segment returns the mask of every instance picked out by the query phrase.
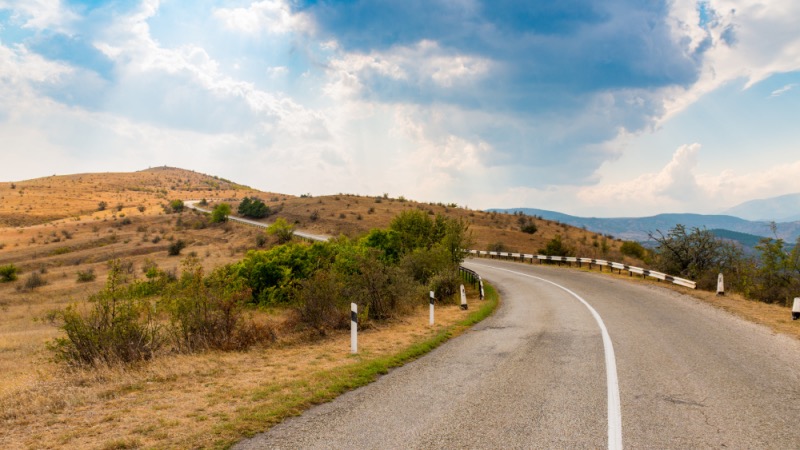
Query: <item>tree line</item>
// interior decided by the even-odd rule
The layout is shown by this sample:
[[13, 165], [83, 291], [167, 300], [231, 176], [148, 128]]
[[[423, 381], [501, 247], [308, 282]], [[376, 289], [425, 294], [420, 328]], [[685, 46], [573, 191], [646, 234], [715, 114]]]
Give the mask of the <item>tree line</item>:
[[657, 243], [649, 262], [658, 270], [694, 280], [700, 289], [712, 290], [716, 288], [717, 277], [719, 273], [723, 274], [727, 290], [731, 289], [751, 299], [788, 306], [794, 298], [800, 296], [800, 237], [792, 247], [777, 236], [774, 223], [773, 226], [774, 238], [762, 238], [755, 248], [755, 254], [746, 254], [740, 245], [734, 242], [720, 239], [707, 229], [694, 227], [688, 230], [684, 225], [678, 225], [665, 233], [658, 231], [649, 236]]

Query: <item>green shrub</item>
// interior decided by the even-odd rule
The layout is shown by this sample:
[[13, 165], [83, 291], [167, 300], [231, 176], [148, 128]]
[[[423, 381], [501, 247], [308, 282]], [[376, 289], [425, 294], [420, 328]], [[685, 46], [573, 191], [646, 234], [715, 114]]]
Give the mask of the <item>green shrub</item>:
[[153, 315], [153, 308], [149, 301], [137, 300], [128, 295], [123, 287], [124, 283], [124, 272], [118, 259], [110, 262], [110, 268], [105, 289], [99, 293], [90, 297], [91, 306], [88, 312], [81, 312], [76, 305], [72, 305], [63, 310], [51, 312], [48, 317], [67, 335], [56, 339], [49, 345], [58, 358], [72, 365], [87, 365], [129, 363], [150, 359], [163, 343], [161, 329]]
[[245, 197], [240, 203], [237, 211], [239, 215], [252, 218], [263, 218], [268, 216], [271, 212], [269, 207], [261, 200], [255, 197]]
[[170, 202], [167, 208], [167, 212], [179, 213], [183, 211], [185, 207], [185, 206], [183, 201], [179, 199], [175, 199]]
[[460, 302], [460, 298], [455, 295], [460, 293], [460, 286], [462, 283], [460, 275], [457, 269], [451, 269], [449, 270], [441, 271], [432, 277], [429, 284], [430, 290], [434, 291], [435, 298], [444, 303], [451, 303]]
[[312, 277], [300, 283], [295, 295], [299, 303], [299, 309], [301, 321], [322, 333], [327, 329], [346, 328], [350, 322], [350, 303], [343, 293], [344, 286], [338, 274], [327, 271], [317, 271]]
[[557, 235], [547, 243], [546, 247], [538, 250], [539, 254], [550, 256], [573, 256], [575, 251], [564, 243], [560, 235]]
[[231, 213], [231, 206], [226, 203], [220, 203], [214, 207], [211, 213], [211, 223], [222, 223], [227, 221], [228, 217]]
[[90, 268], [84, 271], [78, 271], [77, 274], [77, 281], [80, 282], [90, 282], [95, 280], [96, 279], [96, 275], [93, 268]]
[[176, 256], [180, 254], [180, 253], [187, 245], [185, 241], [179, 239], [171, 243], [168, 247], [168, 255], [172, 256]]
[[281, 218], [277, 218], [276, 221], [267, 228], [266, 232], [271, 235], [275, 236], [278, 240], [278, 244], [284, 244], [288, 242], [292, 239], [294, 232], [294, 226], [289, 224], [285, 219]]
[[32, 272], [26, 279], [23, 285], [23, 289], [29, 291], [45, 285], [48, 283], [38, 272]]
[[11, 282], [17, 280], [17, 275], [19, 271], [17, 267], [12, 264], [7, 264], [9, 265], [0, 266], [0, 282]]
[[269, 327], [257, 324], [245, 316], [244, 306], [251, 294], [243, 279], [239, 277], [227, 266], [214, 271], [209, 277], [204, 278], [202, 267], [197, 259], [192, 257], [184, 261], [184, 269], [180, 279], [166, 297], [166, 307], [171, 319], [170, 332], [177, 349], [184, 352], [194, 352], [208, 349], [231, 350], [245, 349], [257, 343], [274, 340], [275, 334]]
[[620, 248], [621, 253], [624, 255], [636, 258], [643, 260], [645, 259], [646, 251], [644, 247], [640, 243], [632, 241], [624, 241]]
[[538, 231], [538, 227], [533, 222], [529, 222], [521, 227], [521, 231], [528, 234], [534, 234]]

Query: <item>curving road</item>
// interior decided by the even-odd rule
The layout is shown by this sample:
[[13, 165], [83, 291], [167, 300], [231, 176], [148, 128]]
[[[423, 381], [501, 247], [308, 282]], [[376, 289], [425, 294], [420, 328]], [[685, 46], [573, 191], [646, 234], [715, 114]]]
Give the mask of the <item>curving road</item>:
[[[235, 447], [241, 449], [280, 448], [597, 448], [800, 448], [800, 341], [780, 336], [675, 292], [648, 284], [630, 283], [595, 273], [489, 260], [471, 260], [464, 263], [499, 288], [504, 302], [495, 315], [419, 360], [395, 370], [374, 383], [315, 408]], [[609, 339], [604, 343], [603, 327]]]
[[[328, 241], [332, 236], [314, 234], [296, 230], [292, 233], [297, 236], [306, 239], [314, 241]], [[267, 228], [271, 224], [262, 222], [234, 216], [229, 216], [228, 219], [234, 221], [262, 228]], [[184, 202], [185, 206], [191, 209], [206, 213], [210, 213], [212, 211], [198, 206], [199, 200], [185, 200]]]

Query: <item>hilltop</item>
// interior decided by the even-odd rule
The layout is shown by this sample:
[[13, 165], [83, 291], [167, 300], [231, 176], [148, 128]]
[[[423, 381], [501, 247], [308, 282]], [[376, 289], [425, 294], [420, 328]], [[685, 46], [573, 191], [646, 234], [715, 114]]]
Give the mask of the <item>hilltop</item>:
[[[548, 220], [461, 208], [454, 204], [413, 202], [402, 197], [394, 198], [387, 195], [376, 197], [345, 194], [318, 196], [297, 196], [261, 191], [219, 177], [177, 168], [159, 167], [128, 173], [93, 173], [69, 175], [56, 175], [30, 180], [0, 183], [0, 226], [25, 228], [46, 224], [52, 227], [111, 221], [126, 217], [133, 221], [149, 221], [164, 214], [164, 206], [174, 199], [208, 199], [211, 203], [222, 201], [230, 203], [235, 211], [239, 201], [245, 197], [259, 197], [276, 213], [263, 221], [270, 222], [277, 217], [283, 217], [301, 229], [328, 235], [356, 237], [376, 227], [386, 227], [397, 214], [406, 209], [415, 208], [433, 215], [441, 214], [451, 217], [459, 217], [469, 222], [478, 249], [497, 249], [535, 253], [557, 234], [581, 256], [623, 259], [619, 249], [621, 242], [610, 237]], [[27, 232], [20, 231], [19, 236], [0, 238], [6, 246], [19, 246]], [[531, 235], [520, 231], [522, 223], [532, 223], [538, 230]], [[9, 259], [0, 254], [0, 261]]]

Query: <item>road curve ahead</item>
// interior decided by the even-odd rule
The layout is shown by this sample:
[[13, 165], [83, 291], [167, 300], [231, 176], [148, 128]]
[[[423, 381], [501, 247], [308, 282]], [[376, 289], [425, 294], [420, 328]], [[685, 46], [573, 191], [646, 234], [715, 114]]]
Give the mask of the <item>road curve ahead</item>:
[[[471, 260], [464, 264], [498, 287], [504, 301], [496, 314], [427, 356], [389, 373], [374, 383], [307, 412], [233, 447], [241, 449], [280, 448], [529, 448], [800, 448], [800, 343], [745, 322], [688, 297], [648, 284], [630, 283], [595, 273], [488, 260]], [[615, 364], [618, 410], [613, 395], [610, 363]], [[603, 325], [611, 341], [604, 344]], [[609, 343], [615, 357], [609, 360]]]

